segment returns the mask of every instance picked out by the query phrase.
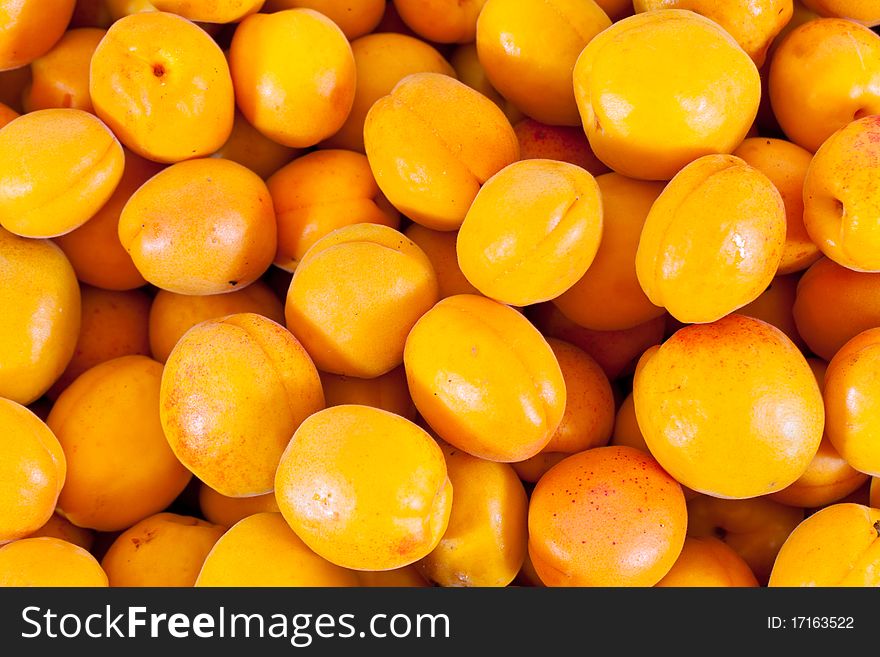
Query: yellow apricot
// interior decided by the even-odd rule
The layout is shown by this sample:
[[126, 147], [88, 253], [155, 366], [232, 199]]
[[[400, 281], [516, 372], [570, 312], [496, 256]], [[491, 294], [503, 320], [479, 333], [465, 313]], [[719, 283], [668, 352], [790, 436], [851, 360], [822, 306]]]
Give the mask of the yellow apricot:
[[[522, 112], [500, 94], [492, 85], [480, 60], [475, 43], [465, 43], [457, 46], [449, 55], [449, 62], [454, 69], [456, 78], [469, 87], [477, 91], [497, 105], [512, 124], [525, 118]], [[577, 131], [583, 135], [582, 129], [578, 126]]]
[[264, 12], [273, 12], [286, 9], [303, 8], [312, 9], [325, 15], [338, 25], [348, 39], [353, 40], [374, 30], [382, 18], [386, 8], [386, 0], [267, 0], [264, 8]]
[[55, 511], [50, 517], [48, 521], [40, 528], [27, 536], [27, 538], [50, 537], [66, 541], [90, 551], [94, 543], [95, 531], [77, 526]]
[[283, 516], [292, 529], [314, 551], [332, 563], [357, 570], [385, 570], [402, 567], [423, 558], [438, 545], [449, 522], [453, 493], [442, 451], [428, 433], [402, 417], [368, 406], [344, 405], [325, 409], [307, 418], [296, 431], [281, 459], [275, 479], [276, 497]]
[[806, 6], [824, 16], [829, 16], [845, 18], [862, 23], [870, 27], [880, 25], [880, 10], [872, 0], [801, 0]]
[[408, 389], [405, 371], [401, 365], [384, 374], [371, 380], [323, 372], [319, 372], [327, 407], [354, 404], [374, 407], [394, 413], [412, 421], [416, 420], [416, 410]]
[[437, 277], [440, 299], [459, 294], [478, 294], [477, 290], [467, 279], [459, 266], [456, 246], [458, 233], [454, 231], [438, 231], [427, 228], [419, 224], [413, 223], [403, 233], [420, 248], [429, 259]]
[[244, 518], [259, 513], [279, 512], [274, 492], [248, 497], [230, 497], [219, 493], [202, 482], [199, 488], [199, 507], [203, 515], [209, 522], [226, 527], [231, 527]]
[[545, 473], [558, 463], [568, 457], [570, 453], [542, 451], [535, 455], [522, 461], [515, 462], [510, 464], [520, 479], [525, 482], [532, 483], [537, 483]]
[[248, 168], [262, 178], [266, 179], [290, 161], [300, 153], [299, 149], [290, 148], [274, 141], [264, 135], [248, 122], [240, 112], [236, 111], [232, 130], [227, 140], [212, 156], [234, 161]]
[[475, 40], [477, 19], [487, 0], [392, 0], [401, 19], [416, 33], [427, 40], [439, 43], [469, 43]]
[[20, 539], [0, 548], [0, 587], [108, 587], [108, 579], [100, 565], [91, 554], [81, 547], [57, 538], [47, 537]]
[[149, 0], [103, 0], [112, 22], [117, 21], [127, 16], [138, 13], [158, 11]]
[[529, 118], [524, 118], [513, 125], [520, 147], [520, 159], [547, 159], [563, 161], [579, 166], [595, 176], [608, 173], [608, 167], [597, 158], [591, 148], [582, 127], [547, 125]]
[[64, 33], [71, 19], [76, 0], [18, 0], [13, 2], [4, 2], [0, 7], [0, 72], [23, 67], [48, 52]]
[[266, 0], [150, 0], [150, 4], [160, 11], [173, 13], [193, 21], [222, 24], [239, 22], [243, 18], [260, 10]]
[[32, 62], [32, 82], [24, 92], [23, 103], [26, 111], [54, 108], [71, 108], [92, 111], [92, 104], [89, 92], [89, 68], [92, 55], [106, 32], [105, 30], [93, 28], [83, 28], [68, 31], [49, 52]]
[[687, 537], [678, 559], [667, 574], [655, 585], [659, 587], [758, 587], [758, 582], [748, 565], [735, 551], [720, 540], [712, 536], [703, 538]]
[[617, 411], [610, 444], [615, 445], [629, 446], [650, 453], [649, 449], [639, 426], [635, 412], [635, 408], [633, 395], [631, 392], [623, 401]]
[[739, 314], [759, 319], [776, 327], [786, 334], [799, 349], [804, 350], [806, 345], [798, 332], [794, 318], [793, 309], [796, 298], [799, 279], [795, 274], [785, 276], [776, 276], [765, 291], [753, 301], [738, 310]]

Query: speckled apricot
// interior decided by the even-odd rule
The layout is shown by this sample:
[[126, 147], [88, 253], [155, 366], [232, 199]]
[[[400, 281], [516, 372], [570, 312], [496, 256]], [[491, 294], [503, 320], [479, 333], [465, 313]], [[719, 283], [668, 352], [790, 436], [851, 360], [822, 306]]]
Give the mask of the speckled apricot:
[[71, 108], [92, 111], [92, 104], [89, 92], [89, 70], [91, 58], [98, 44], [105, 34], [105, 30], [94, 28], [82, 28], [68, 31], [49, 52], [31, 63], [32, 81], [24, 93], [23, 104], [27, 111], [54, 108]]
[[687, 537], [678, 559], [670, 570], [655, 586], [662, 587], [757, 587], [758, 583], [747, 563], [731, 548], [715, 537], [707, 537], [701, 538]]
[[108, 579], [100, 565], [91, 554], [81, 547], [57, 538], [47, 537], [21, 539], [0, 548], [0, 587], [108, 587]]
[[608, 167], [595, 156], [581, 127], [547, 125], [529, 118], [524, 118], [513, 126], [519, 143], [521, 159], [551, 159], [570, 163], [578, 166], [597, 176], [610, 172]]
[[353, 40], [374, 30], [383, 16], [386, 6], [385, 0], [267, 0], [263, 11], [270, 12], [296, 8], [306, 8], [315, 10], [325, 15], [338, 25], [348, 39]]
[[629, 447], [604, 447], [581, 452], [565, 459], [545, 474], [538, 483], [532, 495], [529, 507], [529, 554], [539, 578], [549, 586], [652, 586], [665, 576], [677, 559], [684, 543], [687, 518], [685, 502], [680, 486], [648, 455]]
[[429, 228], [454, 231], [460, 226], [470, 205], [483, 183], [505, 166], [519, 158], [518, 142], [509, 121], [495, 104], [477, 92], [447, 75], [427, 72], [408, 75], [397, 84], [390, 94], [376, 101], [369, 110], [364, 125], [365, 150], [378, 185], [390, 202], [407, 217]]
[[461, 270], [458, 261], [456, 247], [458, 233], [454, 231], [438, 231], [427, 228], [419, 224], [413, 223], [403, 233], [420, 248], [429, 259], [437, 277], [440, 298], [444, 298], [458, 294], [479, 294], [477, 290], [467, 279]]
[[247, 496], [265, 494], [273, 489], [275, 470], [288, 441], [302, 421], [325, 405], [319, 377], [311, 359], [297, 340], [282, 326], [258, 314], [242, 313], [201, 323], [190, 330], [178, 341], [165, 365], [160, 394], [160, 411], [162, 426], [169, 444], [181, 462], [205, 483], [224, 495]]
[[666, 307], [671, 315], [682, 322], [709, 322], [717, 320], [757, 298], [767, 287], [778, 269], [785, 243], [786, 227], [785, 208], [779, 192], [768, 177], [733, 155], [710, 155], [699, 158], [684, 167], [666, 187], [651, 207], [642, 230], [636, 255], [636, 271], [639, 282], [652, 303]]
[[793, 307], [796, 300], [797, 289], [799, 278], [795, 275], [788, 275], [784, 276], [776, 276], [765, 291], [753, 301], [739, 309], [737, 313], [765, 321], [784, 332], [798, 348], [805, 349], [805, 343], [799, 334], [794, 320]]
[[401, 19], [416, 33], [427, 40], [439, 43], [469, 43], [475, 40], [477, 19], [487, 0], [392, 0]]
[[872, 0], [801, 0], [805, 5], [824, 16], [831, 16], [845, 18], [859, 22], [869, 26], [874, 26], [880, 24], [880, 10]]
[[438, 545], [449, 522], [453, 493], [442, 452], [430, 435], [408, 420], [383, 410], [357, 405], [344, 405], [326, 409], [307, 418], [296, 431], [281, 459], [275, 479], [276, 498], [285, 520], [310, 548], [333, 564], [359, 570], [385, 570], [402, 567], [423, 558]]
[[565, 409], [565, 383], [557, 359], [541, 334], [519, 313], [507, 306], [476, 295], [457, 295], [441, 301], [418, 320], [406, 340], [404, 360], [411, 395], [421, 415], [442, 439], [468, 453], [488, 460], [514, 462], [529, 458], [543, 449], [559, 427]]
[[261, 495], [246, 497], [229, 497], [217, 492], [202, 482], [199, 488], [199, 507], [203, 515], [209, 522], [226, 527], [230, 527], [246, 517], [260, 513], [280, 512], [279, 511], [274, 491]]
[[65, 32], [74, 10], [75, 0], [19, 0], [15, 2], [4, 2], [0, 9], [0, 71], [23, 67], [50, 50]]
[[274, 141], [264, 135], [248, 122], [240, 112], [236, 111], [232, 130], [227, 140], [212, 156], [234, 161], [246, 167], [264, 179], [270, 176], [300, 153], [299, 149], [290, 148]]
[[416, 410], [409, 393], [404, 366], [399, 366], [384, 374], [371, 380], [323, 372], [319, 372], [322, 384], [327, 407], [351, 404], [355, 404], [374, 407], [394, 413], [412, 421], [416, 420]]

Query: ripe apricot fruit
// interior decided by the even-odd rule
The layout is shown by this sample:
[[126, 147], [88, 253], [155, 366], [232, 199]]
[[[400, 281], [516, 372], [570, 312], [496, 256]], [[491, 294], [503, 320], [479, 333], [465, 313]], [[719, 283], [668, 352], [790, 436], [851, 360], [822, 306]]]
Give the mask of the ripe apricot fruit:
[[202, 482], [199, 488], [199, 508], [202, 514], [209, 522], [225, 527], [231, 527], [244, 518], [259, 513], [279, 512], [274, 491], [261, 495], [246, 497], [229, 497], [217, 492]]
[[655, 585], [659, 587], [758, 587], [758, 582], [748, 565], [735, 551], [720, 540], [712, 536], [703, 538], [687, 537], [679, 557], [668, 573]]
[[334, 564], [358, 570], [385, 570], [402, 567], [423, 558], [438, 545], [449, 523], [453, 494], [442, 451], [430, 435], [410, 421], [386, 411], [359, 405], [344, 405], [329, 408], [312, 415], [300, 425], [283, 454], [275, 479], [276, 497], [283, 516], [295, 533], [315, 552]]
[[336, 23], [349, 40], [353, 40], [374, 30], [381, 20], [386, 9], [386, 0], [267, 0], [264, 7], [264, 12], [274, 12], [286, 9], [303, 8], [312, 9], [326, 16]]
[[870, 26], [880, 25], [880, 9], [870, 0], [801, 0], [805, 5], [823, 16], [846, 18]]
[[60, 539], [79, 546], [88, 551], [94, 546], [95, 532], [89, 529], [78, 527], [62, 516], [56, 511], [42, 527], [28, 536], [28, 538], [48, 537]]
[[20, 0], [16, 2], [4, 2], [0, 9], [0, 72], [25, 66], [46, 53], [55, 45], [65, 32], [74, 10], [75, 0]]
[[160, 11], [174, 13], [190, 20], [211, 23], [232, 23], [241, 21], [245, 17], [260, 10], [266, 0], [150, 0], [150, 4]]
[[106, 32], [105, 30], [94, 28], [82, 28], [68, 31], [49, 52], [31, 63], [32, 81], [23, 94], [23, 105], [27, 111], [54, 108], [71, 108], [92, 111], [92, 105], [89, 89], [89, 72], [91, 57]]
[[572, 455], [549, 470], [538, 483], [532, 495], [529, 507], [529, 555], [539, 577], [547, 586], [653, 586], [669, 572], [682, 550], [687, 522], [685, 501], [680, 486], [646, 453], [627, 447], [601, 447]]
[[547, 125], [525, 117], [513, 126], [519, 143], [521, 159], [548, 159], [566, 162], [579, 166], [595, 176], [610, 172], [608, 167], [595, 156], [581, 126], [561, 126]]
[[57, 538], [48, 537], [22, 539], [0, 547], [0, 586], [7, 587], [108, 587], [107, 575], [93, 556], [81, 547]]
[[776, 276], [764, 292], [754, 300], [736, 311], [740, 314], [767, 322], [784, 332], [798, 348], [805, 349], [805, 344], [798, 331], [794, 318], [793, 309], [796, 298], [799, 279], [798, 275], [787, 275], [785, 276]]
[[498, 106], [512, 124], [525, 118], [522, 112], [496, 90], [489, 80], [484, 67], [479, 58], [476, 43], [466, 43], [456, 47], [449, 56], [449, 61], [454, 68], [457, 79], [469, 87], [475, 90]]
[[393, 0], [394, 6], [405, 24], [421, 37], [439, 43], [467, 43], [475, 40], [477, 20], [487, 0]]
[[458, 261], [456, 246], [458, 233], [454, 231], [438, 231], [427, 228], [419, 224], [413, 223], [404, 230], [404, 234], [420, 248], [429, 259], [437, 277], [440, 299], [459, 294], [479, 294], [476, 288], [470, 283], [461, 270]]
[[374, 407], [394, 413], [412, 421], [416, 420], [416, 410], [409, 393], [406, 376], [403, 366], [399, 366], [374, 379], [365, 379], [323, 372], [319, 372], [327, 407], [354, 404]]
[[240, 112], [236, 111], [232, 130], [226, 142], [218, 150], [213, 153], [211, 157], [218, 157], [236, 162], [251, 170], [262, 178], [266, 179], [290, 161], [300, 153], [300, 149], [291, 148], [275, 142], [258, 131]]

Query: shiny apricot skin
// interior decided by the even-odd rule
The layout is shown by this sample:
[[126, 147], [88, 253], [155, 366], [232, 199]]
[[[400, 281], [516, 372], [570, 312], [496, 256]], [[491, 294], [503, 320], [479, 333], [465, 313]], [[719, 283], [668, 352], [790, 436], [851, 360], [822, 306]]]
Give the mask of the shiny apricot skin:
[[516, 0], [487, 0], [477, 22], [476, 45], [480, 61], [493, 87], [531, 118], [552, 125], [581, 125], [572, 85], [572, 72], [578, 56], [591, 39], [611, 25], [611, 20], [594, 1], [558, 0], [551, 3], [523, 3]]
[[579, 325], [590, 329], [604, 331], [628, 329], [661, 316], [666, 311], [650, 301], [639, 283], [636, 271], [636, 255], [642, 230], [651, 207], [663, 190], [663, 183], [631, 179], [613, 172], [596, 178], [601, 195], [603, 212], [602, 237], [594, 259], [585, 273], [573, 286], [551, 301], [569, 319]]
[[127, 16], [138, 13], [158, 11], [149, 0], [104, 0], [104, 3], [109, 13], [112, 22], [117, 21]]
[[637, 420], [651, 453], [681, 484], [699, 492], [726, 498], [747, 498], [775, 492], [791, 484], [802, 475], [817, 452], [822, 436], [825, 417], [821, 393], [810, 367], [796, 346], [778, 329], [762, 321], [734, 314], [710, 324], [692, 325], [679, 330], [661, 346], [650, 349], [641, 358], [635, 375], [633, 391]]
[[195, 583], [195, 587], [346, 587], [359, 585], [356, 573], [333, 564], [316, 554], [291, 530], [280, 513], [257, 513], [238, 522], [219, 539], [207, 557]]
[[89, 93], [89, 69], [91, 57], [106, 32], [96, 28], [82, 28], [68, 31], [49, 52], [31, 63], [32, 81], [24, 93], [23, 102], [26, 111], [54, 108], [71, 108], [92, 111], [92, 105]]
[[856, 272], [839, 265], [827, 258], [822, 258], [809, 268], [800, 279], [793, 309], [794, 319], [800, 334], [812, 352], [828, 362], [846, 342], [864, 330], [880, 326], [880, 274]]
[[581, 127], [547, 125], [530, 118], [524, 118], [513, 126], [519, 143], [521, 159], [548, 159], [566, 162], [579, 166], [596, 177], [609, 172], [609, 168], [595, 156]]
[[82, 373], [100, 363], [127, 355], [149, 355], [148, 321], [151, 302], [149, 296], [140, 290], [120, 291], [109, 291], [85, 285], [81, 287], [81, 328], [73, 355], [66, 369], [49, 390], [49, 396], [55, 398]]
[[459, 294], [480, 294], [477, 290], [467, 279], [459, 267], [456, 245], [458, 233], [454, 231], [438, 231], [427, 228], [419, 224], [413, 223], [402, 232], [419, 247], [429, 259], [437, 277], [440, 299]]
[[356, 68], [355, 92], [351, 110], [341, 127], [322, 144], [326, 147], [364, 152], [364, 127], [367, 114], [373, 103], [391, 92], [396, 84], [409, 74], [421, 72], [432, 72], [456, 78], [456, 71], [435, 48], [421, 40], [407, 35], [382, 32], [363, 36], [352, 41], [351, 48]]
[[739, 314], [759, 319], [776, 327], [786, 334], [799, 349], [805, 349], [805, 343], [799, 334], [794, 320], [793, 307], [796, 300], [797, 289], [799, 278], [795, 275], [787, 275], [785, 276], [776, 276], [765, 291], [753, 301], [738, 310]]
[[16, 2], [6, 2], [0, 9], [0, 71], [21, 68], [48, 52], [64, 33], [70, 21], [75, 5], [75, 0], [23, 0]]
[[512, 126], [499, 108], [484, 96], [447, 75], [429, 72], [408, 75], [396, 84], [391, 93], [376, 101], [369, 110], [364, 125], [365, 150], [378, 185], [390, 202], [400, 211], [415, 222], [436, 230], [457, 230], [461, 224], [481, 185], [501, 169], [519, 158], [519, 147]]
[[0, 544], [27, 536], [40, 529], [52, 516], [58, 496], [66, 477], [66, 459], [60, 444], [51, 430], [30, 410], [11, 400], [0, 398], [0, 500]]
[[449, 62], [454, 69], [457, 79], [469, 87], [477, 91], [497, 105], [512, 124], [524, 119], [525, 115], [508, 100], [503, 97], [492, 85], [479, 58], [475, 42], [457, 45], [448, 56]]
[[261, 315], [280, 324], [284, 322], [283, 304], [263, 281], [257, 281], [247, 287], [227, 294], [198, 296], [178, 294], [161, 289], [154, 298], [149, 310], [149, 345], [153, 358], [164, 363], [179, 340], [193, 326], [207, 320], [218, 319], [228, 315], [239, 313], [253, 313]]
[[182, 463], [205, 483], [224, 495], [239, 497], [260, 495], [273, 490], [275, 469], [291, 436], [304, 419], [325, 406], [317, 370], [303, 347], [284, 327], [260, 315], [249, 313], [240, 313], [201, 323], [191, 329], [179, 340], [165, 364], [160, 395], [160, 416], [165, 435], [172, 449]]
[[270, 513], [279, 511], [274, 491], [261, 495], [246, 497], [230, 497], [220, 494], [202, 482], [199, 488], [199, 508], [203, 516], [211, 523], [225, 527], [230, 527], [246, 517], [260, 513]]
[[492, 461], [517, 462], [535, 455], [545, 447], [558, 429], [564, 414], [566, 391], [563, 375], [556, 357], [544, 338], [524, 317], [510, 307], [476, 295], [457, 295], [442, 300], [418, 320], [406, 340], [404, 362], [411, 395], [420, 414], [443, 440], [472, 455]]
[[404, 23], [422, 38], [439, 43], [468, 43], [475, 40], [477, 20], [487, 0], [413, 0], [393, 0], [394, 5]]
[[240, 112], [236, 111], [232, 130], [227, 140], [212, 156], [234, 161], [248, 168], [265, 180], [283, 166], [291, 161], [300, 153], [299, 149], [290, 148], [274, 141], [264, 135], [248, 122]]
[[785, 243], [786, 227], [785, 207], [779, 192], [768, 177], [733, 155], [709, 155], [696, 159], [681, 170], [666, 187], [652, 206], [645, 221], [636, 254], [636, 271], [639, 283], [652, 303], [665, 307], [674, 318], [686, 323], [715, 321], [756, 299], [767, 287], [778, 269]]
[[824, 18], [807, 22], [789, 33], [776, 50], [770, 65], [769, 80], [769, 94], [774, 114], [788, 138], [813, 153], [836, 131], [855, 119], [880, 112], [880, 37], [866, 27], [844, 19]]
[[319, 372], [322, 384], [327, 407], [354, 404], [375, 407], [399, 415], [411, 421], [416, 420], [416, 410], [408, 389], [406, 376], [403, 366], [399, 366], [374, 379], [365, 379], [323, 372]]
[[688, 535], [696, 537], [714, 536], [720, 538], [747, 562], [761, 585], [766, 584], [778, 552], [787, 538], [804, 517], [804, 510], [775, 502], [766, 497], [738, 500], [728, 500], [702, 495], [688, 501]]
[[748, 565], [735, 551], [720, 540], [712, 536], [703, 538], [687, 537], [678, 559], [668, 573], [655, 585], [659, 587], [755, 587], [760, 586]]
[[121, 530], [166, 507], [180, 494], [192, 476], [177, 460], [165, 439], [159, 420], [159, 389], [162, 373], [161, 364], [143, 356], [125, 356], [96, 365], [79, 377], [62, 392], [49, 414], [47, 423], [56, 435], [67, 456], [67, 478], [58, 500], [59, 511], [69, 520], [79, 526], [106, 531]]
[[151, 4], [159, 11], [173, 13], [193, 21], [221, 24], [239, 22], [245, 17], [258, 11], [262, 8], [265, 0], [214, 0], [207, 1], [199, 0], [149, 0]]
[[302, 8], [312, 9], [326, 16], [338, 25], [348, 39], [353, 40], [374, 31], [384, 14], [387, 3], [383, 0], [267, 0], [263, 12], [273, 12], [287, 9]]
[[528, 532], [527, 526], [528, 500], [522, 484], [511, 466], [479, 459], [449, 445], [441, 445], [454, 495], [448, 526], [437, 546], [418, 563], [422, 573], [430, 580], [446, 587], [506, 587], [520, 570], [527, 550]]
[[598, 186], [593, 176], [576, 165], [552, 160], [534, 159], [516, 162], [505, 167], [484, 183], [467, 212], [458, 234], [456, 247], [459, 265], [466, 278], [485, 296], [510, 305], [525, 306], [555, 298], [569, 288], [585, 273], [592, 262], [602, 237], [602, 202]]
[[275, 210], [278, 233], [278, 243], [274, 264], [292, 273], [310, 247], [321, 238], [338, 228], [358, 223], [374, 223], [397, 229], [400, 222], [399, 214], [381, 193], [373, 177], [367, 159], [363, 154], [344, 150], [319, 150], [298, 158], [275, 173], [267, 182]]
[[803, 188], [804, 210], [804, 223], [810, 236], [826, 256], [843, 266], [856, 271], [880, 272], [880, 230], [874, 224], [880, 210], [880, 192], [876, 191], [875, 182], [880, 170], [880, 115], [872, 115], [849, 123], [829, 137], [815, 154], [807, 172]]
[[151, 178], [132, 195], [120, 214], [118, 230], [120, 241], [145, 279], [160, 288], [181, 294], [199, 295], [224, 293], [245, 287], [261, 276], [271, 263], [277, 245], [276, 224], [271, 197], [265, 183], [252, 171], [234, 162], [220, 159], [197, 159], [172, 165]]
[[732, 153], [766, 175], [778, 190], [785, 206], [786, 220], [786, 240], [777, 274], [782, 275], [804, 270], [816, 261], [821, 255], [819, 248], [811, 239], [805, 226], [804, 203], [803, 191], [805, 178], [812, 159], [812, 154], [798, 145], [779, 139], [756, 137], [749, 137]]
[[5, 309], [3, 321], [0, 325], [0, 396], [26, 405], [39, 398], [60, 376], [72, 358], [80, 330], [80, 291], [73, 269], [61, 250], [48, 240], [35, 240], [18, 237], [0, 227], [0, 307]]
[[66, 541], [89, 551], [94, 544], [95, 532], [89, 529], [78, 527], [56, 512], [51, 515], [46, 523], [40, 528], [26, 537], [29, 538], [50, 537]]
[[222, 146], [229, 136], [233, 126], [234, 104], [232, 81], [226, 60], [219, 47], [204, 30], [184, 18], [165, 12], [146, 12], [129, 15], [113, 23], [92, 57], [90, 71], [90, 93], [95, 111], [129, 149], [146, 158], [165, 163], [170, 163], [209, 155]]
[[329, 137], [342, 127], [351, 109], [354, 98], [356, 79], [355, 64], [351, 48], [341, 29], [326, 16], [310, 9], [292, 9], [270, 14], [254, 14], [242, 21], [236, 29], [230, 48], [230, 65], [235, 88], [237, 106], [251, 124], [269, 138], [285, 146], [299, 148], [311, 146]]
[[158, 513], [137, 523], [118, 536], [101, 560], [102, 569], [107, 573], [110, 587], [192, 587], [208, 554], [226, 529], [197, 518], [170, 513]]
[[0, 547], [0, 587], [108, 587], [108, 579], [100, 565], [91, 554], [81, 547], [57, 538], [47, 537], [21, 539]]
[[122, 147], [106, 125], [89, 113], [75, 109], [48, 109], [25, 114], [8, 123], [0, 132], [0, 157], [4, 162], [0, 180], [0, 225], [12, 232], [25, 237], [53, 237], [67, 233], [84, 224], [112, 195], [122, 175], [124, 163]]
[[871, 0], [801, 0], [806, 6], [824, 16], [846, 18], [861, 23], [870, 27], [880, 25], [880, 9]]
[[825, 507], [803, 521], [790, 535], [779, 552], [770, 577], [769, 586], [776, 587], [809, 586], [817, 587], [876, 587], [880, 585], [880, 510], [857, 504], [844, 503]]
[[617, 172], [631, 177], [658, 180], [669, 180], [686, 164], [703, 155], [730, 152], [743, 140], [757, 113], [760, 95], [760, 78], [754, 63], [727, 32], [713, 21], [687, 10], [670, 9], [643, 13], [619, 21], [591, 41], [580, 55], [574, 69], [574, 90], [583, 125], [594, 152], [603, 162]]
[[533, 483], [537, 483], [544, 474], [559, 462], [570, 456], [570, 453], [541, 451], [536, 455], [522, 461], [515, 462], [510, 464], [520, 479], [524, 482]]
[[354, 224], [336, 230], [315, 243], [295, 271], [287, 296], [285, 311], [288, 329], [298, 338], [322, 371], [349, 376], [372, 378], [382, 375], [402, 363], [405, 340], [413, 325], [439, 299], [436, 276], [427, 257], [416, 245], [394, 229], [376, 224]]
[[680, 486], [648, 455], [629, 447], [602, 447], [578, 453], [557, 464], [542, 477], [533, 491], [529, 507], [529, 554], [538, 576], [547, 586], [653, 586], [668, 572], [678, 557], [684, 543], [687, 520], [685, 501]]
[[615, 408], [613, 391], [605, 373], [592, 357], [574, 345], [549, 337], [547, 341], [556, 357], [565, 382], [566, 400], [563, 417], [556, 431], [542, 451], [572, 453], [606, 445], [611, 436], [615, 415]]
[[449, 523], [453, 494], [442, 451], [430, 435], [412, 422], [383, 410], [357, 405], [343, 405], [326, 409], [312, 415], [300, 425], [282, 456], [275, 479], [276, 496], [281, 513], [294, 532], [314, 551], [332, 563], [355, 570], [386, 570], [403, 567], [424, 557], [438, 545]]
[[421, 574], [415, 564], [401, 568], [385, 571], [358, 571], [356, 572], [360, 585], [366, 587], [428, 587], [430, 585]]

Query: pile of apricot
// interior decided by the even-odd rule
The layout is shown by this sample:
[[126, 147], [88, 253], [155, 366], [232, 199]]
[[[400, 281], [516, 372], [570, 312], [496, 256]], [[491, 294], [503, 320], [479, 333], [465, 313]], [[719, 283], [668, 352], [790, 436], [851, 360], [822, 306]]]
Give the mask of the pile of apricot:
[[880, 586], [880, 3], [862, 0], [114, 0], [0, 0], [0, 586]]

